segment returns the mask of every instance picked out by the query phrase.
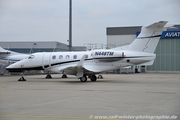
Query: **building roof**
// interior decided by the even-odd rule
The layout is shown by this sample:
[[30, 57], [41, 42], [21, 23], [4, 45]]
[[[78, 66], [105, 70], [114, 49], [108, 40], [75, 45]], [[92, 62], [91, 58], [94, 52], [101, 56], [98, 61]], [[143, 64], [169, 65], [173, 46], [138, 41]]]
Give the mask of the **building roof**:
[[[143, 26], [133, 26], [129, 27], [107, 27], [106, 30], [106, 35], [123, 35], [136, 34], [136, 33], [141, 31], [141, 27]], [[174, 27], [178, 28], [179, 29], [180, 29], [180, 25], [174, 25]]]
[[[28, 48], [33, 49], [31, 48], [36, 49], [55, 49], [59, 51], [68, 51], [69, 49], [69, 45], [56, 41], [0, 41], [0, 46], [6, 49], [15, 49], [13, 48], [20, 49], [26, 49]], [[73, 46], [72, 49], [74, 51], [84, 51], [87, 49], [83, 46]]]
[[6, 48], [29, 48], [33, 47], [44, 48], [52, 48], [56, 47], [57, 43], [58, 45], [61, 44], [63, 46], [67, 46], [66, 44], [56, 41], [0, 41], [0, 45]]

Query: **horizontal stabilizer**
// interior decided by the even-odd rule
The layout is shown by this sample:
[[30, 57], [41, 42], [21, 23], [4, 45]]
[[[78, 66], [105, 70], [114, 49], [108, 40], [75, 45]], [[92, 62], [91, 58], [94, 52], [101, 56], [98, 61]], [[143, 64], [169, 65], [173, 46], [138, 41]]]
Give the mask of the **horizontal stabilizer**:
[[157, 27], [161, 28], [165, 26], [168, 22], [169, 21], [160, 21], [155, 23], [154, 23], [150, 25], [146, 26], [146, 28], [159, 28]]
[[149, 66], [153, 65], [154, 61], [153, 59], [152, 61], [151, 61], [144, 63], [138, 65], [142, 66]]

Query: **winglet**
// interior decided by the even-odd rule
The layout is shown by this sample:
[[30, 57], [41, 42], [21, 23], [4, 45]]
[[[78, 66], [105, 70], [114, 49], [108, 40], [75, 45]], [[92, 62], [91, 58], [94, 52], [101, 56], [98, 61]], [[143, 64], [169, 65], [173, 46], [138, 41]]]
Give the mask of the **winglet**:
[[85, 55], [87, 54], [83, 55], [83, 57], [82, 57], [77, 65], [77, 67], [78, 67], [82, 66], [86, 56], [88, 55]]

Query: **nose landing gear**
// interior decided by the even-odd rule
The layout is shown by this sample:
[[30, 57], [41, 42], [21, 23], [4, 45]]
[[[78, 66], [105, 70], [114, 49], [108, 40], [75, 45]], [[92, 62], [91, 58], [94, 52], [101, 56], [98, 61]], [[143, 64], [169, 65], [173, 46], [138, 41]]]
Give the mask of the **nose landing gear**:
[[26, 79], [24, 77], [24, 72], [22, 72], [21, 75], [20, 79], [17, 81], [26, 81]]

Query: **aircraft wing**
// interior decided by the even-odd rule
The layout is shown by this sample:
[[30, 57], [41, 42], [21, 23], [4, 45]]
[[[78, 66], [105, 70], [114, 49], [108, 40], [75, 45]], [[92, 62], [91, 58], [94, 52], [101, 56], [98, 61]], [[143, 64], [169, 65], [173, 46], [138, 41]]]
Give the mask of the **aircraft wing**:
[[58, 67], [59, 68], [56, 67], [51, 69], [52, 72], [58, 72], [56, 71], [62, 72], [62, 71], [72, 74], [77, 75], [79, 78], [79, 76], [82, 77], [85, 71], [85, 73], [89, 72], [87, 73], [92, 72], [94, 71], [90, 71], [83, 66], [83, 63], [85, 59], [86, 55], [84, 55], [80, 60], [78, 63], [72, 64], [73, 63], [69, 64], [68, 64]]
[[[55, 73], [60, 72], [58, 73], [64, 72], [65, 74], [69, 74], [76, 75], [77, 78], [81, 77], [85, 74], [91, 74], [103, 72], [101, 71], [105, 69], [109, 66], [98, 66], [90, 64], [83, 65], [86, 55], [85, 55], [80, 59], [81, 60], [73, 64], [71, 63], [68, 64], [68, 63], [64, 65], [57, 67], [51, 68], [52, 73], [53, 72], [57, 72]], [[103, 61], [106, 62], [112, 62], [117, 61], [123, 58], [115, 58], [110, 60], [108, 59], [95, 59], [95, 62]]]

